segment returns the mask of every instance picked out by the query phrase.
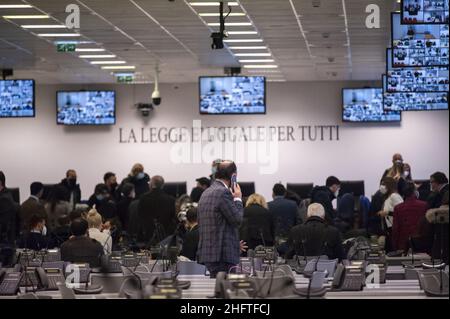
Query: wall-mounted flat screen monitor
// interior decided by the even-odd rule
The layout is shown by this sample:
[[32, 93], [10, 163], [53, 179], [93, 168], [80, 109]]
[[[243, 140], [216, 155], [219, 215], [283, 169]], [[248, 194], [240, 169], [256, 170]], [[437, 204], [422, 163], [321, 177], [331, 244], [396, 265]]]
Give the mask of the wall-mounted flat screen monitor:
[[0, 118], [23, 117], [35, 117], [35, 84], [34, 80], [0, 80]]
[[449, 67], [428, 67], [406, 68], [393, 68], [392, 61], [392, 50], [388, 47], [386, 60], [387, 70], [387, 92], [449, 92]]
[[387, 78], [384, 74], [383, 79], [384, 93], [383, 91], [384, 107], [385, 111], [419, 111], [442, 110], [448, 110], [449, 105], [448, 102], [448, 92], [389, 92], [387, 89]]
[[241, 76], [235, 77], [199, 77], [200, 111], [201, 114], [266, 114], [266, 81], [265, 77], [257, 76], [253, 77]]
[[383, 88], [353, 88], [349, 89], [343, 89], [342, 96], [343, 94], [343, 122], [401, 122], [401, 112], [391, 111], [385, 111], [383, 105]]
[[402, 24], [438, 24], [449, 23], [449, 0], [402, 0], [401, 4], [402, 20]]
[[57, 124], [62, 125], [111, 125], [115, 124], [115, 91], [57, 91]]
[[392, 13], [392, 41], [393, 67], [409, 67], [432, 66], [448, 66], [449, 62], [449, 27], [447, 24], [429, 25], [402, 25], [401, 20], [400, 13]]

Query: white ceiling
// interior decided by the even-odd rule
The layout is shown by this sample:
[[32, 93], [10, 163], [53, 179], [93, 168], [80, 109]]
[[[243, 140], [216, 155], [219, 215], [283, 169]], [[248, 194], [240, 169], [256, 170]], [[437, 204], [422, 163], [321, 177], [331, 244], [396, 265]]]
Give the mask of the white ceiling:
[[[195, 82], [200, 75], [223, 75], [223, 66], [239, 66], [238, 60], [228, 48], [221, 50], [212, 50], [210, 34], [213, 29], [204, 23], [219, 21], [217, 17], [199, 17], [195, 12], [216, 12], [217, 8], [190, 7], [187, 0], [86, 0], [0, 0], [0, 4], [29, 4], [35, 7], [30, 9], [0, 9], [0, 16], [7, 14], [48, 14], [55, 20], [6, 20], [0, 17], [0, 67], [14, 68], [16, 77], [36, 78], [41, 83], [108, 83], [116, 81], [110, 72], [79, 58], [77, 53], [57, 53], [52, 41], [43, 39], [20, 27], [20, 24], [35, 24], [64, 23], [66, 17], [65, 8], [69, 3], [79, 4], [81, 11], [81, 39], [94, 42], [130, 65], [136, 65], [136, 81], [152, 81], [154, 74], [155, 66], [159, 64], [161, 81], [168, 83]], [[226, 22], [253, 22], [253, 27], [227, 27], [227, 31], [256, 30], [260, 34], [255, 36], [245, 36], [231, 35], [230, 39], [260, 37], [265, 42], [245, 45], [265, 45], [269, 48], [259, 52], [269, 52], [279, 68], [265, 73], [260, 70], [244, 71], [245, 74], [264, 74], [271, 80], [303, 81], [332, 80], [379, 80], [385, 69], [385, 51], [390, 39], [390, 12], [397, 8], [397, 0], [321, 0], [320, 8], [314, 8], [312, 4], [315, 0], [239, 0], [240, 7], [233, 7], [233, 12], [248, 13], [243, 17], [229, 17]], [[368, 4], [378, 4], [381, 10], [381, 29], [366, 29], [365, 24], [366, 14], [365, 9]], [[60, 30], [45, 30], [45, 32], [64, 32]]]

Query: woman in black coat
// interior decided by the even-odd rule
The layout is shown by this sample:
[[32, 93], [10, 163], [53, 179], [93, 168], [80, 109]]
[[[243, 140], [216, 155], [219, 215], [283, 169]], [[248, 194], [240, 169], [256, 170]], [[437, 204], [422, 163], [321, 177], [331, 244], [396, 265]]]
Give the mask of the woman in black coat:
[[244, 212], [244, 219], [241, 228], [241, 239], [246, 242], [249, 249], [255, 249], [258, 245], [267, 246], [274, 246], [274, 220], [268, 209], [267, 203], [263, 196], [257, 194], [253, 194], [248, 198]]

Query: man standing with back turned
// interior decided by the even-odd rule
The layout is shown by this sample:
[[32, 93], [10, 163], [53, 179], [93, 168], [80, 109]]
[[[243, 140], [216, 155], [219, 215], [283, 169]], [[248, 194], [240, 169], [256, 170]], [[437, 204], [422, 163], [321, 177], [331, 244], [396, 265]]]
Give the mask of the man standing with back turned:
[[198, 259], [200, 263], [205, 264], [210, 273], [211, 278], [215, 278], [218, 272], [227, 272], [234, 266], [239, 264], [240, 252], [239, 227], [243, 219], [243, 207], [241, 190], [238, 184], [231, 181], [235, 179], [237, 172], [237, 168], [234, 162], [228, 161], [224, 161], [219, 164], [217, 170], [214, 183], [207, 189], [203, 193], [199, 203], [198, 210], [199, 236]]

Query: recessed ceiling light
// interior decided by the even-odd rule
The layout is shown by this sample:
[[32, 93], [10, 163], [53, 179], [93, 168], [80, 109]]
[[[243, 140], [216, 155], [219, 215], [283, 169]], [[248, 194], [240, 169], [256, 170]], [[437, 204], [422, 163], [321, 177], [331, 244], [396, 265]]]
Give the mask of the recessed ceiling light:
[[62, 40], [60, 41], [54, 41], [54, 42], [56, 45], [61, 44], [77, 44], [75, 45], [82, 44], [93, 44], [93, 42], [91, 41], [85, 41], [69, 40]]
[[259, 33], [256, 31], [228, 31], [227, 33], [230, 35], [254, 35]]
[[244, 60], [239, 60], [239, 63], [273, 63], [274, 61], [274, 59], [248, 59]]
[[253, 69], [275, 69], [279, 67], [276, 65], [244, 65], [244, 68]]
[[38, 34], [38, 36], [43, 37], [77, 37], [82, 36], [78, 33], [44, 33], [42, 34]]
[[259, 74], [257, 73], [264, 74], [270, 74], [280, 76], [282, 75], [280, 70], [272, 69], [274, 70], [249, 70], [246, 72], [253, 74]]
[[[252, 23], [248, 22], [231, 22], [227, 23], [226, 21], [225, 26], [252, 26]], [[220, 26], [220, 23], [208, 23], [208, 26]]]
[[4, 15], [3, 18], [8, 19], [48, 19], [51, 18], [47, 15]]
[[261, 39], [227, 39], [222, 42], [229, 43], [260, 43], [264, 41]]
[[[218, 13], [199, 13], [199, 16], [204, 17], [218, 17], [221, 15]], [[241, 16], [246, 16], [246, 14], [244, 13], [233, 13], [233, 12], [228, 15], [230, 16], [236, 16], [234, 17]]]
[[119, 73], [111, 73], [113, 76], [120, 77], [134, 76], [136, 74], [133, 72], [121, 72]]
[[114, 58], [117, 56], [115, 55], [81, 55], [78, 57], [84, 59], [99, 58]]
[[[190, 2], [189, 4], [192, 6], [219, 6], [220, 4], [220, 2]], [[227, 6], [237, 6], [240, 5], [236, 2], [228, 2]]]
[[105, 50], [106, 49], [100, 48], [76, 48], [75, 52], [104, 52]]
[[134, 69], [137, 67], [133, 66], [103, 66], [102, 69], [109, 70], [113, 70], [118, 69], [116, 70], [123, 69]]
[[235, 56], [240, 57], [270, 57], [271, 55], [271, 53], [236, 53]]
[[29, 29], [60, 29], [67, 28], [67, 26], [63, 25], [21, 25], [22, 28]]
[[96, 65], [107, 65], [112, 64], [110, 65], [117, 64], [126, 64], [126, 61], [92, 61], [89, 63]]
[[11, 4], [9, 5], [0, 5], [0, 9], [15, 9], [28, 8], [32, 8], [32, 6], [31, 5], [21, 4]]
[[234, 47], [229, 47], [229, 49], [234, 50], [253, 50], [251, 49], [260, 50], [267, 49], [267, 46], [232, 46]]

